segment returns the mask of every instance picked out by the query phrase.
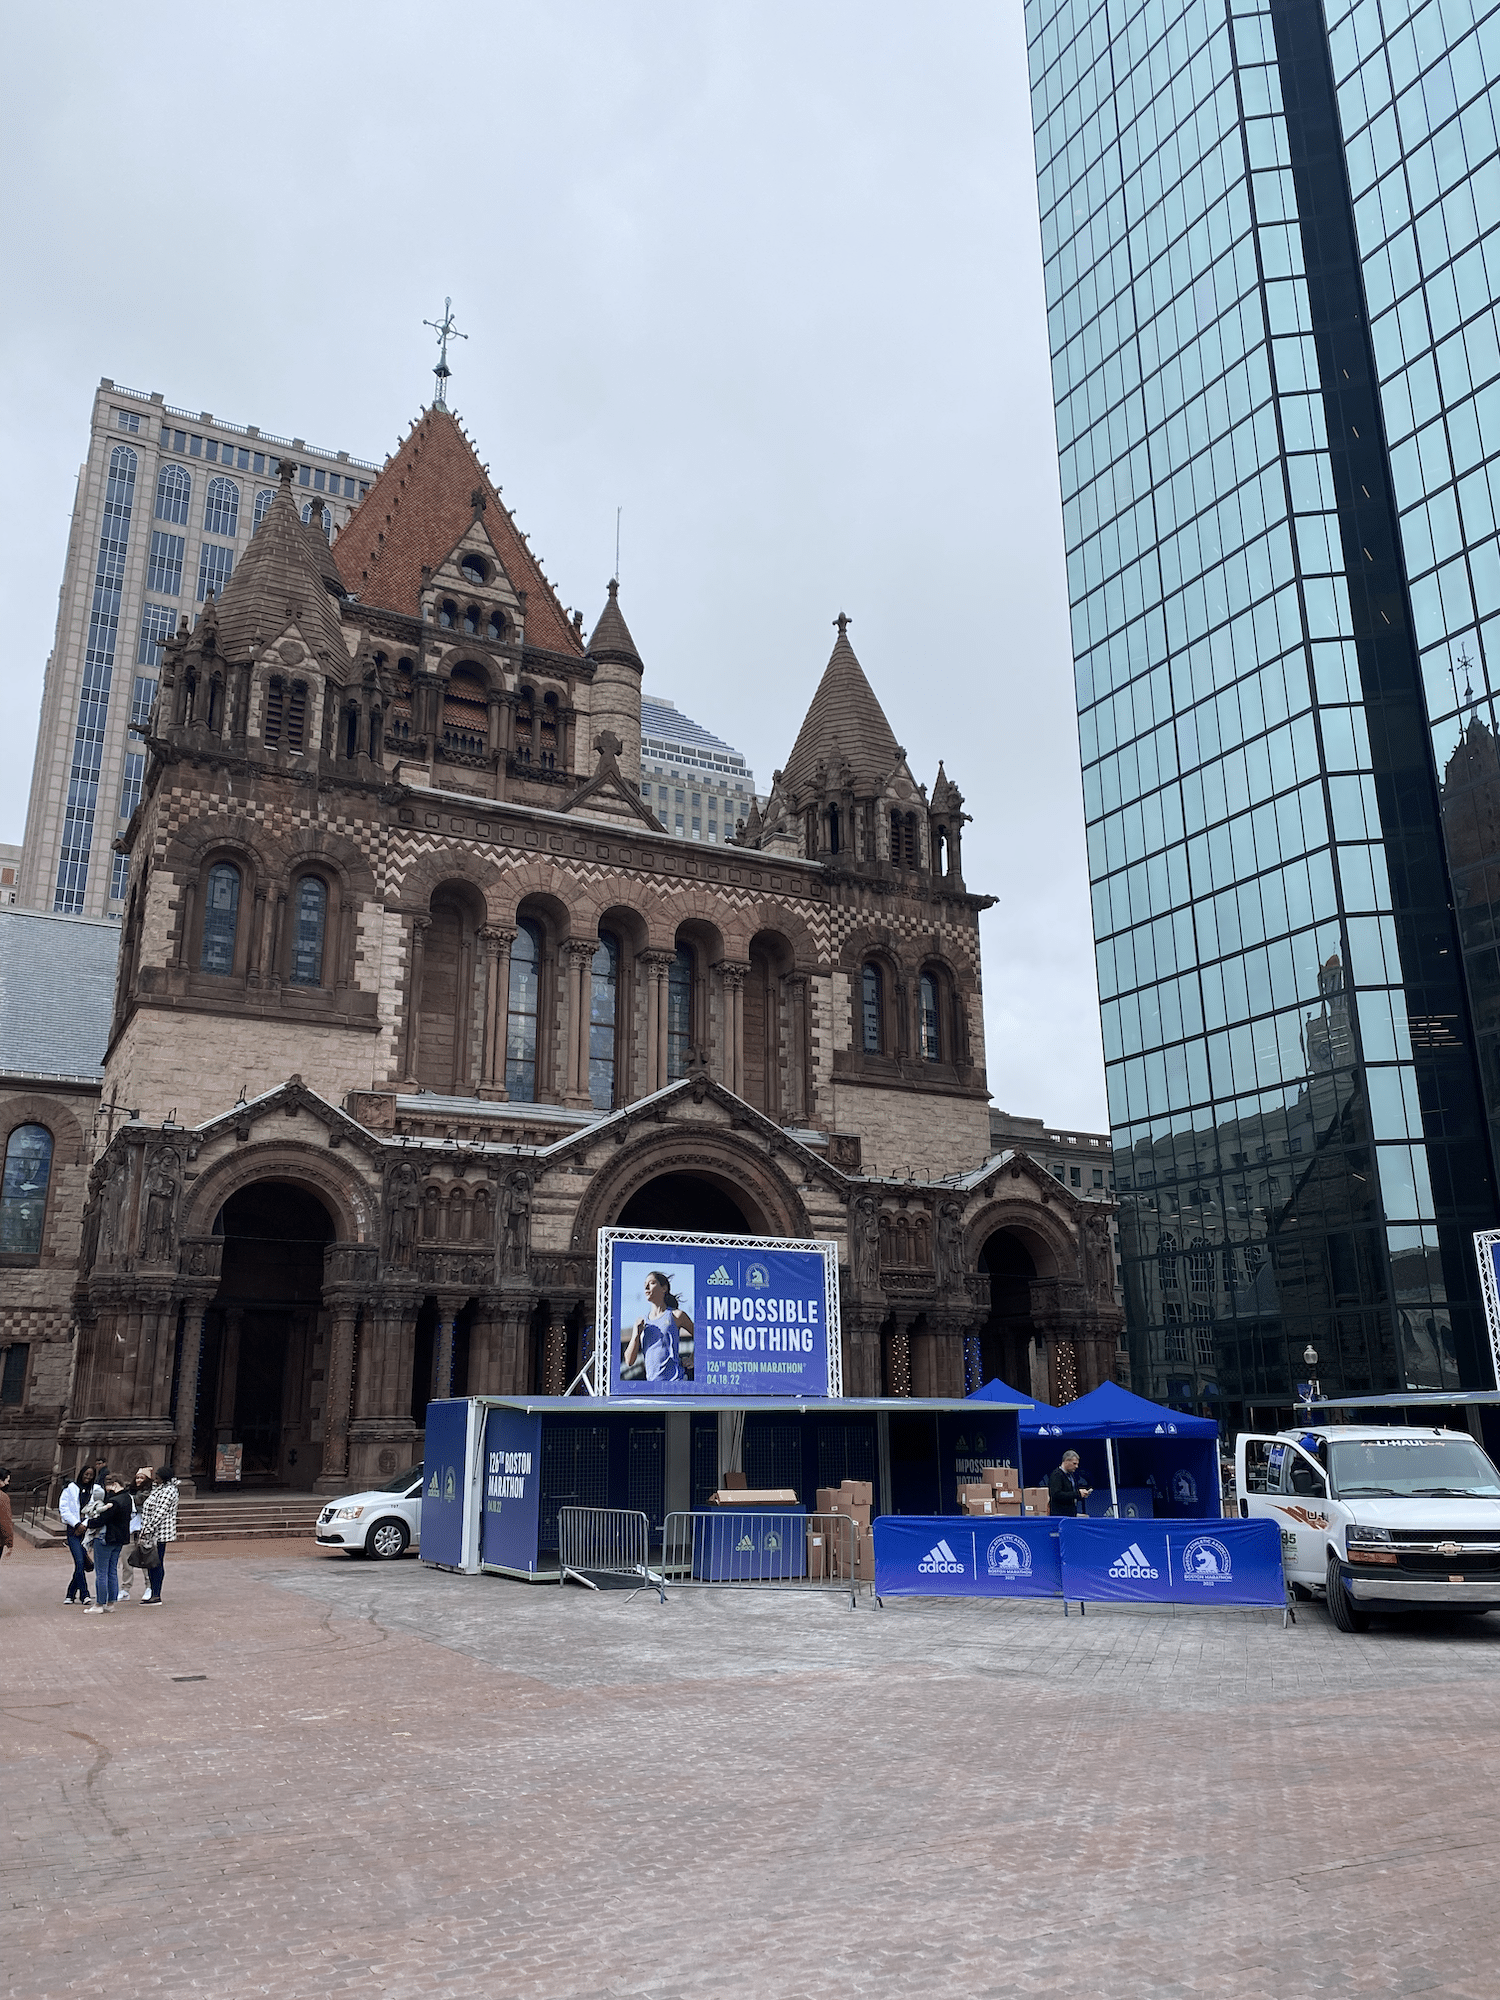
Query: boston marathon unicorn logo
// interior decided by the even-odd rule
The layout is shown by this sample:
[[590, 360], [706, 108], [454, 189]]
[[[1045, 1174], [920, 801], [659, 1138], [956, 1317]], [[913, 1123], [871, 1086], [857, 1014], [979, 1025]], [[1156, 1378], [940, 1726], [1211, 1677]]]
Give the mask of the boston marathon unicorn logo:
[[1172, 1491], [1174, 1500], [1181, 1506], [1196, 1506], [1198, 1498], [1196, 1479], [1187, 1469], [1179, 1468], [1172, 1476]]
[[1232, 1579], [1232, 1565], [1228, 1549], [1222, 1541], [1209, 1536], [1200, 1536], [1187, 1543], [1183, 1551], [1181, 1561], [1184, 1581], [1209, 1586], [1227, 1582]]
[[987, 1569], [990, 1576], [1018, 1580], [1032, 1574], [1032, 1552], [1025, 1540], [1018, 1535], [1002, 1533], [990, 1542], [987, 1551]]

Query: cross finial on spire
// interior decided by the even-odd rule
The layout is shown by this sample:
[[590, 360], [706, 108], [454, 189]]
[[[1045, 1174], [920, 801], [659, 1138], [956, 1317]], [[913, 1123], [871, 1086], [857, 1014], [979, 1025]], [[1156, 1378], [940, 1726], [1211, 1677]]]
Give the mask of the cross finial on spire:
[[847, 627], [851, 621], [847, 614], [841, 611], [834, 622], [841, 638], [846, 637]]
[[469, 338], [457, 329], [451, 310], [451, 297], [445, 297], [445, 311], [442, 321], [424, 321], [438, 336], [440, 347], [439, 360], [433, 370], [436, 380], [434, 403], [436, 407], [446, 408], [446, 383], [452, 372], [447, 363], [447, 351], [449, 338]]

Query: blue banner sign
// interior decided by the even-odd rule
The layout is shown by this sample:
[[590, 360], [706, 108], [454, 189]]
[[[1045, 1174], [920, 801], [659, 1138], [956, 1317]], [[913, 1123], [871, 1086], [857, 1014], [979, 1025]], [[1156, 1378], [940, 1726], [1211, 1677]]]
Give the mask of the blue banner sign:
[[881, 1516], [873, 1524], [876, 1596], [1057, 1597], [1062, 1595], [1058, 1520], [1030, 1517]]
[[420, 1558], [425, 1563], [456, 1568], [464, 1564], [464, 1520], [469, 1474], [465, 1456], [469, 1433], [470, 1403], [464, 1399], [430, 1402], [426, 1414], [420, 1530]]
[[696, 1580], [722, 1582], [803, 1578], [806, 1574], [806, 1509], [801, 1508], [719, 1509], [693, 1515], [694, 1538], [691, 1573]]
[[481, 1465], [482, 1519], [479, 1556], [483, 1565], [534, 1575], [538, 1561], [538, 1534], [541, 1473], [541, 1417], [519, 1410], [498, 1406], [487, 1413]]
[[656, 1236], [640, 1231], [601, 1230], [599, 1234], [597, 1326], [600, 1330], [597, 1393], [626, 1397], [633, 1395], [829, 1397], [842, 1393], [836, 1248], [832, 1243], [746, 1237]]
[[1164, 1522], [1140, 1520], [1098, 1521], [1066, 1519], [1061, 1522], [1062, 1595], [1073, 1600], [1249, 1606], [1283, 1609], [1286, 1597], [1279, 1526], [1273, 1519]]

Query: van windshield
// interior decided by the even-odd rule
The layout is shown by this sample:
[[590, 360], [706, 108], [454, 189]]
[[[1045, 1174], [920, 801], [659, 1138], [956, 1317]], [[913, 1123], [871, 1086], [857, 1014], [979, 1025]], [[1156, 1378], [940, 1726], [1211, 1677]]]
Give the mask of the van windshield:
[[1362, 1497], [1500, 1497], [1500, 1474], [1482, 1449], [1471, 1438], [1440, 1438], [1425, 1436], [1330, 1441], [1329, 1454], [1334, 1496], [1343, 1500]]

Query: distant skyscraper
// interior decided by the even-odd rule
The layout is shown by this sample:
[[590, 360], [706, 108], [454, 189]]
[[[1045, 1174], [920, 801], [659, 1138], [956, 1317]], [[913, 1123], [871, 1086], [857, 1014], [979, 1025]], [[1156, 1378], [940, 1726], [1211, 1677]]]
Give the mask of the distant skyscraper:
[[53, 650], [48, 663], [20, 872], [19, 902], [26, 907], [96, 918], [121, 913], [127, 862], [112, 849], [142, 794], [145, 747], [129, 730], [149, 719], [163, 637], [222, 591], [274, 494], [280, 447], [297, 459], [304, 520], [316, 509], [327, 531], [337, 534], [379, 469], [366, 461], [169, 406], [160, 395], [122, 389], [106, 378], [95, 395], [88, 455], [80, 471]]
[[1500, 251], [1500, 11], [1373, 0], [1202, 0], [1188, 6], [1027, 0], [1026, 16], [1103, 1025], [1137, 1386], [1184, 1404], [1270, 1414], [1310, 1372], [1330, 1391], [1493, 1386], [1471, 1232], [1497, 1223], [1495, 1158], [1500, 1119], [1500, 786], [1492, 695], [1500, 692]]
[[684, 837], [719, 843], [730, 839], [738, 822], [747, 818], [755, 798], [755, 780], [741, 753], [678, 710], [671, 699], [643, 695], [641, 729], [642, 796], [665, 828]]

